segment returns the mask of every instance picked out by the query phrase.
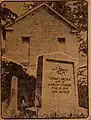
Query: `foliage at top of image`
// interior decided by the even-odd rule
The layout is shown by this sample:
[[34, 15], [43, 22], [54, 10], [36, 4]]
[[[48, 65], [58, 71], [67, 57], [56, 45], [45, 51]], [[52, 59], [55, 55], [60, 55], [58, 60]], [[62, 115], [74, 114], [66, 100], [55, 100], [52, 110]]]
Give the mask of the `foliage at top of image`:
[[[88, 25], [88, 2], [86, 0], [82, 0], [68, 1], [63, 0], [59, 1], [54, 1], [50, 2], [52, 1], [49, 2], [49, 1], [45, 3], [47, 4], [53, 8], [55, 10], [62, 15], [67, 19], [77, 26], [77, 27], [83, 31], [85, 31], [89, 28], [87, 27]], [[34, 2], [28, 3], [30, 2], [24, 2], [23, 6], [23, 10], [25, 11], [29, 11], [28, 10], [33, 8], [37, 6], [43, 2]]]
[[11, 22], [9, 21], [14, 21], [18, 16], [18, 15], [6, 7], [6, 5], [2, 6], [0, 4], [0, 22], [1, 20], [6, 22], [7, 23]]
[[[54, 9], [56, 9], [59, 13], [65, 17], [79, 28], [83, 31], [86, 30], [87, 30], [87, 26], [88, 16], [88, 3], [84, 0], [78, 0], [80, 1], [76, 1], [72, 3], [68, 4], [65, 2], [64, 3], [60, 2], [59, 1], [59, 5], [56, 1], [55, 4]], [[63, 7], [62, 5], [63, 3]]]

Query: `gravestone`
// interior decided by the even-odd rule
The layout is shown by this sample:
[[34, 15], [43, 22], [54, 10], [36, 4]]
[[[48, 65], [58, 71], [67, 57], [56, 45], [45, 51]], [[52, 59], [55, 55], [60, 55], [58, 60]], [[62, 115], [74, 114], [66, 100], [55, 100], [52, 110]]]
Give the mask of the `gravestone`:
[[[71, 113], [75, 110], [78, 105], [77, 90], [77, 82], [75, 78], [75, 63], [74, 59], [67, 55], [68, 54], [60, 53], [51, 53], [43, 55], [42, 55], [38, 57], [37, 72], [36, 89], [37, 99], [36, 106], [39, 106], [41, 108], [41, 112], [44, 113], [48, 113], [48, 111], [52, 111], [56, 112], [59, 111], [61, 113], [67, 113], [67, 114]], [[39, 99], [39, 104], [38, 102]]]
[[10, 103], [10, 109], [13, 110], [17, 111], [18, 109], [18, 78], [15, 76], [12, 77], [11, 86], [11, 90]]

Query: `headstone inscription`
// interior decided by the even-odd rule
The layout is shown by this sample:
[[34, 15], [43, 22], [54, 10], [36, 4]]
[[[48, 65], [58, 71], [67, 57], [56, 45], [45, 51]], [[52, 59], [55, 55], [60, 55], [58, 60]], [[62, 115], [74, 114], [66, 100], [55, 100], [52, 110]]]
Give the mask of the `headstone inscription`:
[[54, 112], [60, 111], [60, 113], [70, 113], [78, 106], [77, 93], [77, 84], [76, 84], [74, 64], [75, 64], [74, 59], [69, 56], [63, 53], [49, 53], [51, 54], [46, 54], [38, 57], [37, 77], [36, 86], [36, 90], [40, 91], [39, 94], [39, 95], [41, 98], [41, 110], [44, 114], [45, 113], [49, 111], [56, 111]]

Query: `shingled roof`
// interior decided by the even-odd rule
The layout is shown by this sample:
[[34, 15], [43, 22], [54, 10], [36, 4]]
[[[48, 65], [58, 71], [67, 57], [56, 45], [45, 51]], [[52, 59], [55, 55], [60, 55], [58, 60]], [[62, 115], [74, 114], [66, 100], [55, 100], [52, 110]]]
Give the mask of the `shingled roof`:
[[5, 27], [9, 27], [13, 24], [14, 24], [23, 18], [35, 11], [43, 6], [46, 6], [48, 8], [55, 14], [66, 22], [72, 27], [77, 30], [79, 30], [77, 27], [64, 17], [61, 15], [56, 11], [48, 5], [45, 3], [43, 3], [41, 4], [26, 12], [18, 17], [15, 21], [16, 22], [10, 22], [10, 23], [5, 25]]

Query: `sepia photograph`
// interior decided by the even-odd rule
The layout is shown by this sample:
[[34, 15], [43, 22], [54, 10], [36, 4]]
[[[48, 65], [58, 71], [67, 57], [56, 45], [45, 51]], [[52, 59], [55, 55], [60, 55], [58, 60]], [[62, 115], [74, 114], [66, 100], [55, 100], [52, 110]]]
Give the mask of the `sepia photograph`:
[[1, 69], [0, 73], [1, 79], [1, 118], [4, 119], [26, 119], [24, 118], [31, 119], [83, 119], [89, 117], [89, 92], [88, 69], [88, 0], [61, 0], [59, 1], [5, 1], [1, 2], [0, 7], [0, 28], [1, 50], [1, 61], [0, 65]]

